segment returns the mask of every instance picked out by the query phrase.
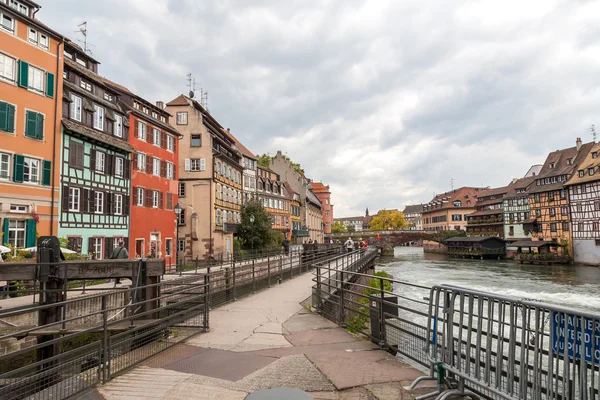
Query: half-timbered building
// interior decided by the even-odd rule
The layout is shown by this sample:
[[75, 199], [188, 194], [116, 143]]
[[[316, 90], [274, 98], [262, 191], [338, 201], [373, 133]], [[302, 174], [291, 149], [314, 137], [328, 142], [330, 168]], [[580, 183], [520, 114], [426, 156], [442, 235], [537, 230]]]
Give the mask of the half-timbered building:
[[131, 155], [133, 149], [129, 142], [129, 122], [118, 104], [118, 92], [106, 85], [97, 72], [99, 63], [72, 42], [66, 41], [65, 46], [63, 92], [63, 127], [61, 157], [61, 209], [59, 221], [59, 236], [67, 238], [72, 248], [95, 259], [108, 258], [121, 239], [128, 245], [129, 235]]
[[285, 237], [289, 238], [291, 210], [290, 209], [290, 203], [285, 185], [280, 179], [279, 175], [273, 171], [259, 165], [257, 182], [258, 186], [258, 195], [260, 203], [270, 216], [272, 224], [272, 228], [282, 233]]
[[467, 216], [467, 234], [470, 236], [488, 236], [504, 238], [503, 219], [503, 198], [509, 190], [509, 186], [491, 189], [486, 189], [479, 193], [476, 202], [476, 210]]
[[600, 264], [600, 144], [594, 144], [585, 158], [579, 165], [577, 170], [567, 182], [571, 220], [572, 241], [574, 258], [576, 262], [596, 265]]
[[[571, 221], [569, 209], [569, 201], [565, 184], [572, 176], [586, 157], [594, 143], [582, 144], [581, 138], [577, 138], [576, 147], [556, 151], [549, 154], [540, 172], [528, 191], [530, 206], [536, 232], [532, 236], [532, 240], [552, 241], [562, 245], [556, 249], [558, 253], [565, 256], [573, 254], [570, 231], [571, 227]], [[565, 250], [569, 254], [564, 254]]]
[[535, 182], [535, 176], [531, 176], [515, 180], [509, 187], [509, 190], [503, 198], [504, 226], [503, 224], [504, 237], [507, 242], [507, 256], [513, 256], [518, 249], [509, 245], [513, 242], [527, 240], [531, 239], [533, 224], [529, 202], [528, 188]]

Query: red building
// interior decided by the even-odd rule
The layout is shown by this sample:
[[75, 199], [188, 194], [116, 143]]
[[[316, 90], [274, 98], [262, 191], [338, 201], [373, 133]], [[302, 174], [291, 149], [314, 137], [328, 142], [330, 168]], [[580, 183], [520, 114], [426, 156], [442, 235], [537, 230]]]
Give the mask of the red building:
[[135, 150], [132, 166], [131, 211], [130, 217], [129, 250], [131, 258], [153, 257], [166, 259], [168, 264], [175, 264], [176, 218], [174, 208], [178, 201], [178, 183], [177, 179], [178, 163], [178, 140], [182, 135], [168, 123], [170, 114], [164, 110], [164, 104], [158, 101], [155, 105], [134, 94], [126, 88], [107, 80], [106, 84], [120, 91], [120, 106], [128, 115], [128, 120], [130, 136], [130, 143]]
[[319, 182], [311, 182], [312, 191], [321, 203], [322, 204], [323, 226], [323, 232], [326, 237], [332, 233], [333, 218], [333, 209], [334, 207], [331, 203], [331, 194], [329, 185], [325, 185]]

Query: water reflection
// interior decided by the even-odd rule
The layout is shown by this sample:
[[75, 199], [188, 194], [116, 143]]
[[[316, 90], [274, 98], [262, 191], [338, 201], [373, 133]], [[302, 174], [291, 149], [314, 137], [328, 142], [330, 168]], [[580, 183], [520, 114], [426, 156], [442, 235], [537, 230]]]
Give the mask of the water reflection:
[[395, 251], [395, 256], [382, 258], [378, 268], [388, 272], [398, 279], [430, 286], [443, 283], [464, 286], [511, 296], [531, 298], [563, 305], [600, 311], [600, 268], [584, 266], [551, 266], [520, 264], [506, 260], [466, 260], [449, 259], [446, 255], [428, 253], [424, 254], [422, 248], [398, 247]]

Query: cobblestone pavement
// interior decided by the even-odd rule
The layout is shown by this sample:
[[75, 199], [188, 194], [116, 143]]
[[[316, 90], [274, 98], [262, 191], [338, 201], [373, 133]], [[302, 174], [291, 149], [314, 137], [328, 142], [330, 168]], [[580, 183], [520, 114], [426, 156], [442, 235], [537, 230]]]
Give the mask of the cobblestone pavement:
[[431, 392], [432, 388], [409, 392], [403, 388], [422, 373], [385, 352], [363, 338], [354, 336], [321, 317], [303, 308], [300, 304], [311, 293], [312, 275], [306, 274], [275, 287], [211, 311], [211, 332], [196, 336], [177, 346], [158, 355], [132, 371], [116, 378], [96, 391], [107, 400], [134, 399], [190, 399], [241, 400], [254, 391], [272, 387], [295, 387], [310, 393], [314, 399], [331, 400], [385, 400], [410, 399], [420, 394]]

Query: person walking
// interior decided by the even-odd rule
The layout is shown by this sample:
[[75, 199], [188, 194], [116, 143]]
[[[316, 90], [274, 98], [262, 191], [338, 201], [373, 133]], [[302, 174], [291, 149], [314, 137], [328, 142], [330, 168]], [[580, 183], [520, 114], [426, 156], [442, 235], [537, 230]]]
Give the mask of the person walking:
[[350, 236], [346, 242], [345, 241], [345, 246], [347, 250], [347, 252], [352, 252], [354, 249], [354, 243], [351, 238]]
[[285, 255], [287, 255], [289, 254], [290, 246], [290, 241], [287, 237], [283, 240], [282, 245], [283, 246]]
[[[110, 258], [111, 259], [128, 259], [129, 255], [128, 251], [124, 246], [124, 241], [120, 239], [119, 243], [119, 247], [115, 248]], [[122, 278], [116, 278], [115, 281], [115, 286], [119, 284], [121, 284], [120, 279]]]

